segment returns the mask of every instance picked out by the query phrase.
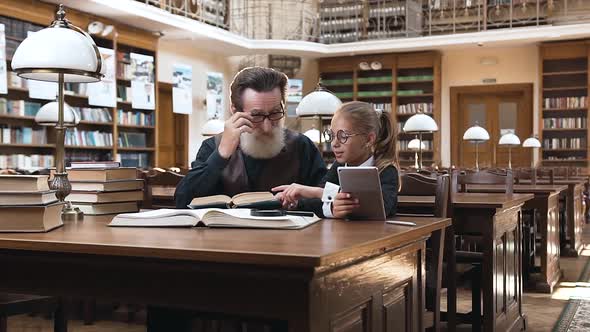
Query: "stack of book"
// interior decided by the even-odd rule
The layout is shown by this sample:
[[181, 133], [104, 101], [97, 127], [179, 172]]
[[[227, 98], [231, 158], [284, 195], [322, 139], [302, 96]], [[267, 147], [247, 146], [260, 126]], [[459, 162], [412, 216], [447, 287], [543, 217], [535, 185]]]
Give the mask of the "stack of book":
[[67, 171], [72, 190], [66, 199], [81, 210], [85, 215], [101, 215], [114, 214], [126, 212], [135, 212], [139, 211], [138, 202], [143, 201], [143, 180], [137, 178], [137, 169], [130, 167], [121, 167], [118, 162], [105, 161], [107, 162], [72, 162], [71, 167]]
[[55, 195], [55, 191], [48, 188], [48, 175], [0, 175], [0, 231], [5, 232], [46, 232], [62, 225], [61, 212], [64, 203], [59, 203]]

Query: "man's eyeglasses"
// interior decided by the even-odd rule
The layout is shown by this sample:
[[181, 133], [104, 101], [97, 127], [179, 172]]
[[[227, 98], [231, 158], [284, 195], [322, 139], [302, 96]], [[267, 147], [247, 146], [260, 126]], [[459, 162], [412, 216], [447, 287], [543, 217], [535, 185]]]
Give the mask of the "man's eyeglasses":
[[252, 122], [255, 123], [259, 123], [263, 122], [267, 118], [271, 121], [277, 121], [283, 118], [285, 114], [286, 113], [282, 110], [280, 111], [275, 111], [268, 113], [249, 113], [252, 117]]
[[337, 139], [339, 143], [343, 144], [347, 144], [346, 143], [350, 137], [361, 135], [363, 134], [358, 133], [347, 133], [343, 130], [338, 130], [335, 135], [332, 130], [328, 129], [323, 132], [324, 139], [327, 143], [331, 143], [335, 137]]

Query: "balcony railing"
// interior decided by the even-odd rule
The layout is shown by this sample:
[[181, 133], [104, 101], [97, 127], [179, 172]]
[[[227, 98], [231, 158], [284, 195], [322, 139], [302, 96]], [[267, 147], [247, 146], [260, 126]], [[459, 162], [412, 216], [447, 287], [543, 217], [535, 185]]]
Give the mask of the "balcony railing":
[[590, 22], [590, 1], [586, 0], [428, 0], [424, 1], [408, 0], [370, 0], [364, 1], [342, 0], [324, 0], [320, 2], [319, 41], [323, 43], [338, 43], [377, 39], [400, 38], [484, 31], [494, 29], [507, 29], [526, 26], [538, 26], [552, 24], [568, 24], [584, 22]]
[[590, 0], [319, 0], [319, 4], [311, 0], [136, 0], [162, 9], [171, 13], [216, 26], [253, 39], [291, 39], [313, 41], [327, 44], [382, 39], [402, 38], [484, 31], [495, 29], [507, 29], [519, 27], [581, 23], [590, 21]]
[[229, 26], [227, 16], [228, 18], [228, 0], [135, 0], [165, 10], [173, 14], [186, 17], [224, 29], [228, 30]]

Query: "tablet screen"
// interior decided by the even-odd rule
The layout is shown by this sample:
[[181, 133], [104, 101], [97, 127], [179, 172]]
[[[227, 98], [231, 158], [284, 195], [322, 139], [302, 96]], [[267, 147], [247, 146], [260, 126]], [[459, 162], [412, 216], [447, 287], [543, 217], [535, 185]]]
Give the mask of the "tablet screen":
[[376, 167], [362, 167], [338, 167], [338, 173], [341, 192], [349, 193], [354, 197], [359, 199], [360, 207], [354, 214], [350, 215], [349, 219], [368, 220], [384, 220], [386, 219], [378, 170]]

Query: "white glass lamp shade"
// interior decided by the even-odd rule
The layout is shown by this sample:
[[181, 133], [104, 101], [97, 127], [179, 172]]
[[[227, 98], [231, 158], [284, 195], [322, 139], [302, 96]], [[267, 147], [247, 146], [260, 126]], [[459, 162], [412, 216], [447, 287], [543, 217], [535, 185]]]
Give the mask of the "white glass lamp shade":
[[311, 129], [306, 131], [304, 134], [306, 136], [313, 142], [317, 144], [321, 143], [320, 142], [320, 131], [317, 129], [313, 128]]
[[529, 137], [523, 142], [522, 146], [528, 148], [540, 148], [541, 146], [541, 144], [539, 140], [535, 137]]
[[412, 116], [404, 123], [403, 131], [411, 133], [413, 132], [417, 133], [422, 132], [433, 132], [438, 131], [438, 127], [436, 123], [433, 118], [427, 115], [421, 113]]
[[410, 150], [419, 150], [421, 145], [422, 150], [425, 150], [425, 146], [424, 142], [422, 142], [417, 138], [413, 139], [408, 143], [407, 149], [408, 148]]
[[501, 145], [515, 146], [519, 146], [521, 142], [517, 135], [516, 135], [512, 133], [507, 133], [501, 137], [498, 144]]
[[12, 60], [12, 68], [19, 76], [29, 79], [53, 82], [58, 82], [59, 73], [64, 74], [64, 82], [77, 82], [84, 83], [100, 81], [105, 72], [106, 68], [102, 63], [102, 59], [99, 51], [91, 37], [86, 33], [65, 20], [65, 14], [61, 6], [57, 20], [49, 27], [31, 34], [17, 48]]
[[302, 98], [296, 109], [296, 114], [299, 116], [322, 115], [333, 115], [338, 109], [342, 103], [340, 99], [333, 94], [327, 91], [323, 90], [316, 90]]
[[[57, 101], [53, 101], [42, 106], [37, 113], [35, 117], [35, 121], [40, 125], [47, 126], [55, 126], [58, 122], [59, 106]], [[64, 103], [64, 118], [63, 116], [64, 126], [70, 127], [75, 126], [79, 123], [80, 119], [75, 111], [68, 105]]]
[[207, 136], [211, 136], [219, 134], [223, 132], [224, 130], [224, 122], [218, 119], [210, 119], [203, 125], [202, 130], [202, 135]]
[[486, 129], [478, 125], [474, 125], [466, 130], [463, 136], [463, 140], [476, 142], [489, 140], [490, 138], [489, 134]]

